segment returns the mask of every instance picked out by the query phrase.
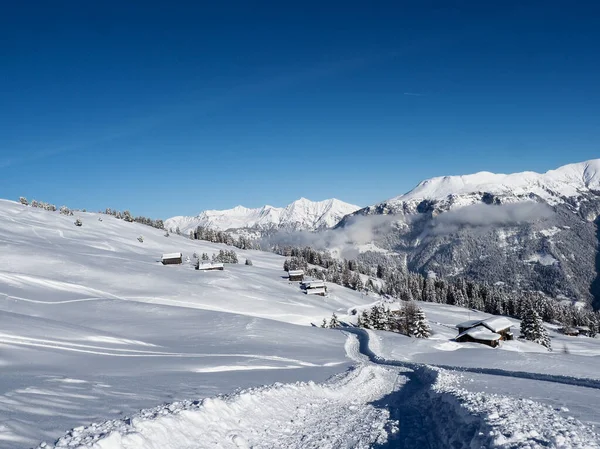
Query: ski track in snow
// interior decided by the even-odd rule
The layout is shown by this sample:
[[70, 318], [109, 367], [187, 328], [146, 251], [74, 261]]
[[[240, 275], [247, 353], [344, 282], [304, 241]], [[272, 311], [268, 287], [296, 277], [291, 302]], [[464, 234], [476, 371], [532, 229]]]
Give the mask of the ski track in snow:
[[130, 418], [108, 421], [74, 429], [51, 446], [44, 443], [37, 448], [141, 449], [266, 448], [364, 448], [439, 449], [451, 447], [455, 449], [486, 448], [517, 449], [552, 448], [600, 448], [598, 436], [588, 427], [571, 417], [565, 417], [549, 406], [529, 400], [493, 394], [473, 393], [460, 388], [461, 374], [447, 369], [421, 364], [383, 359], [377, 355], [378, 341], [374, 334], [363, 330], [347, 328], [345, 348], [348, 357], [356, 362], [356, 367], [323, 383], [303, 382], [280, 384], [245, 390], [226, 396], [173, 403], [140, 412]]

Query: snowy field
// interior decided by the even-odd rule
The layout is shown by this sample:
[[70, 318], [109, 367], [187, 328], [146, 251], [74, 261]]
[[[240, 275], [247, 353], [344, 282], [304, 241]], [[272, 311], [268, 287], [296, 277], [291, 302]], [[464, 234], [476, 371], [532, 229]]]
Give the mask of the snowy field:
[[[337, 332], [309, 327], [311, 321], [319, 322], [335, 310], [345, 313], [349, 307], [366, 302], [359, 294], [332, 285], [330, 298], [307, 296], [283, 278], [283, 257], [261, 252], [236, 250], [241, 264], [227, 265], [224, 271], [198, 272], [190, 265], [164, 266], [158, 262], [163, 252], [180, 252], [191, 257], [194, 252], [211, 254], [231, 247], [192, 240], [174, 235], [164, 238], [164, 231], [102, 215], [87, 213], [66, 216], [6, 201], [0, 201], [0, 411], [0, 449], [32, 447], [43, 440], [53, 441], [70, 428], [100, 420], [120, 417], [166, 402], [205, 397], [275, 382], [321, 381], [349, 367], [344, 348], [345, 337]], [[252, 259], [254, 266], [244, 266], [246, 256]], [[80, 216], [83, 227], [72, 224]], [[136, 240], [142, 234], [143, 244]]]
[[[241, 264], [225, 266], [225, 271], [197, 272], [190, 265], [164, 266], [159, 262], [162, 253], [183, 252], [184, 257], [233, 249], [222, 245], [195, 241], [104, 215], [77, 212], [73, 218], [0, 200], [0, 440], [1, 449], [55, 446], [106, 449], [237, 447], [271, 448], [410, 447], [599, 448], [596, 426], [600, 425], [600, 339], [562, 336], [550, 329], [554, 353], [534, 344], [518, 341], [504, 342], [499, 349], [453, 342], [455, 323], [488, 315], [446, 305], [423, 304], [434, 333], [430, 340], [416, 340], [392, 333], [330, 330], [309, 326], [336, 311], [343, 321], [350, 309], [366, 307], [377, 299], [329, 284], [329, 297], [306, 296], [281, 276], [284, 258], [268, 253], [236, 250]], [[248, 256], [254, 266], [242, 265]], [[83, 227], [72, 224], [79, 216]]]

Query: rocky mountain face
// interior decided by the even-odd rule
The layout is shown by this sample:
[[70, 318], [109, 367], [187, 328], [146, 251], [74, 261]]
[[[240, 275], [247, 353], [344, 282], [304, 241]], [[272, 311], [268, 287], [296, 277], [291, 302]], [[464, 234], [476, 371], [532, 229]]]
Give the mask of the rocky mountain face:
[[316, 202], [302, 198], [282, 208], [267, 205], [260, 208], [253, 209], [240, 206], [227, 210], [206, 210], [194, 217], [177, 216], [165, 221], [165, 228], [170, 229], [180, 228], [181, 232], [187, 233], [199, 226], [211, 228], [218, 230], [254, 230], [258, 231], [277, 230], [293, 231], [298, 230], [315, 231], [333, 227], [345, 216], [358, 210], [359, 206], [352, 205], [336, 199], [332, 199]]
[[345, 229], [356, 225], [367, 226], [369, 216], [381, 222], [381, 216], [390, 216], [388, 226], [378, 227], [372, 241], [376, 246], [399, 256], [410, 270], [423, 273], [432, 272], [444, 276], [462, 276], [482, 282], [499, 282], [525, 289], [540, 290], [550, 295], [593, 303], [596, 308], [600, 308], [600, 257], [598, 253], [600, 235], [598, 229], [600, 218], [600, 159], [569, 165], [541, 174], [529, 172], [506, 175], [484, 172], [471, 175], [433, 178], [422, 182], [408, 193], [359, 210], [341, 220], [336, 229]]

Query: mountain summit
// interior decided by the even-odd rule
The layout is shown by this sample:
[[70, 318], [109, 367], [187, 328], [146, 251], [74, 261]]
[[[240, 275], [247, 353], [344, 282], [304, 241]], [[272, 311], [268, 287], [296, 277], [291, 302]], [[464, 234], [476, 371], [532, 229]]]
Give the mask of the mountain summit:
[[240, 206], [225, 210], [206, 210], [193, 217], [179, 216], [171, 218], [165, 221], [165, 228], [170, 229], [179, 227], [182, 232], [187, 233], [199, 226], [221, 230], [247, 228], [263, 230], [272, 229], [299, 230], [307, 230], [311, 231], [329, 228], [334, 226], [345, 216], [357, 211], [360, 207], [334, 199], [315, 202], [305, 198], [301, 198], [282, 208], [275, 207], [268, 205], [258, 208], [248, 208]]

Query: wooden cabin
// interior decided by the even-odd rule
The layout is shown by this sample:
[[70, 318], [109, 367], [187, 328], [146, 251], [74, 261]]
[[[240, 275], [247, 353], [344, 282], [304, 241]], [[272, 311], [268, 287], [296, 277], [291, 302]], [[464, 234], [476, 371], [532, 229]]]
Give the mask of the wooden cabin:
[[482, 326], [471, 328], [459, 334], [455, 339], [455, 341], [460, 342], [472, 342], [487, 345], [494, 348], [499, 346], [500, 342], [502, 339], [501, 335], [493, 332], [486, 328]]
[[578, 336], [580, 333], [579, 329], [572, 327], [564, 327], [559, 329], [559, 331], [563, 334], [567, 336]]
[[304, 293], [308, 295], [313, 295], [326, 296], [327, 292], [326, 287], [322, 286], [324, 287], [318, 287], [308, 288], [304, 290]]
[[498, 316], [482, 320], [471, 320], [455, 325], [459, 333], [455, 340], [458, 342], [474, 342], [484, 344], [493, 347], [497, 347], [502, 340], [512, 340], [514, 335], [510, 331], [512, 324], [507, 318]]
[[482, 327], [494, 333], [501, 335], [501, 340], [512, 340], [514, 337], [510, 330], [513, 324], [505, 317], [495, 316], [486, 319], [472, 320], [461, 323], [455, 326], [458, 330], [460, 335], [470, 329], [475, 328]]
[[579, 335], [586, 336], [590, 336], [591, 332], [591, 329], [587, 326], [581, 326], [577, 327], [579, 334]]
[[302, 270], [289, 270], [288, 273], [288, 280], [291, 281], [303, 281], [304, 277], [304, 271]]
[[203, 263], [205, 264], [200, 264], [196, 265], [196, 270], [205, 271], [209, 271], [218, 270], [223, 271], [224, 269], [224, 264], [222, 263]]
[[300, 287], [304, 292], [305, 294], [310, 295], [315, 295], [326, 296], [327, 288], [324, 281], [318, 280], [305, 280], [301, 282]]
[[182, 264], [183, 262], [182, 253], [169, 253], [167, 254], [163, 254], [162, 257], [161, 261], [163, 265], [176, 264]]

